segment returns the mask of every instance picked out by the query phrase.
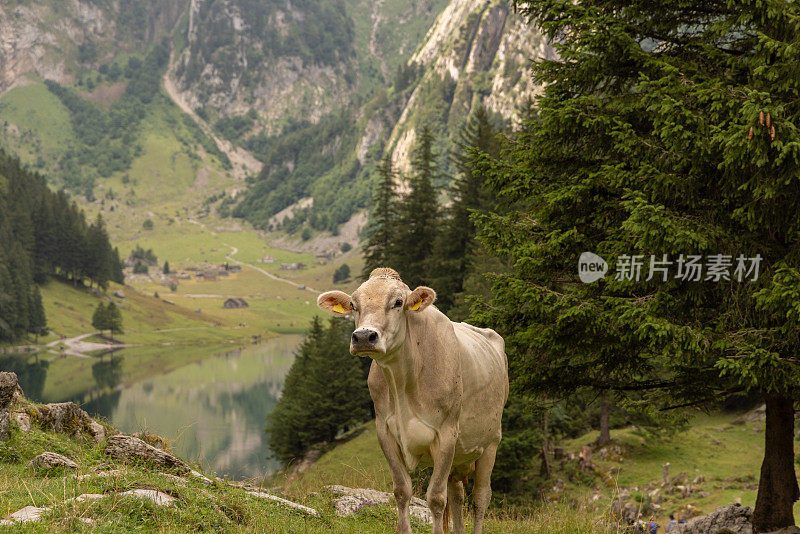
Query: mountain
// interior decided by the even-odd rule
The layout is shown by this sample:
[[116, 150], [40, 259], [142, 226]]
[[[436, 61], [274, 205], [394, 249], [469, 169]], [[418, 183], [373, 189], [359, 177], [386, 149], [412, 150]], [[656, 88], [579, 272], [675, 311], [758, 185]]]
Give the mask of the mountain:
[[553, 53], [544, 40], [503, 0], [280, 0], [130, 0], [88, 0], [54, 1], [11, 0], [0, 7], [0, 144], [19, 155], [22, 161], [49, 176], [54, 185], [64, 186], [96, 203], [121, 209], [110, 220], [136, 206], [149, 209], [178, 200], [192, 214], [215, 208], [223, 215], [233, 214], [267, 230], [280, 226], [275, 213], [294, 213], [294, 219], [281, 226], [289, 231], [303, 224], [332, 232], [368, 205], [375, 164], [389, 150], [398, 169], [406, 170], [417, 130], [425, 123], [435, 132], [442, 168], [447, 171], [452, 139], [476, 105], [483, 105], [503, 124], [513, 123], [517, 109], [537, 90], [526, 73], [528, 61]]

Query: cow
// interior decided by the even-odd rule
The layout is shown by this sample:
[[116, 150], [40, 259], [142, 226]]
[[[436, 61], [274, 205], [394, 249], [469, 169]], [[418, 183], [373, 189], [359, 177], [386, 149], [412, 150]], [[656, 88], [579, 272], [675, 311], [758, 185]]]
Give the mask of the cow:
[[319, 308], [341, 316], [352, 315], [356, 322], [350, 345], [351, 354], [372, 359], [368, 380], [369, 391], [375, 407], [377, 435], [381, 448], [390, 468], [398, 512], [397, 533], [411, 534], [409, 510], [412, 486], [409, 472], [419, 467], [434, 467], [425, 497], [433, 518], [433, 534], [444, 534], [449, 528], [451, 514], [455, 534], [466, 533], [462, 515], [467, 476], [474, 474], [474, 534], [480, 534], [491, 495], [490, 479], [501, 434], [501, 417], [509, 392], [507, 362], [503, 338], [494, 331], [452, 321], [433, 305], [437, 295], [432, 288], [421, 286], [412, 291], [392, 268], [379, 268], [351, 295], [338, 291], [327, 291], [317, 298]]

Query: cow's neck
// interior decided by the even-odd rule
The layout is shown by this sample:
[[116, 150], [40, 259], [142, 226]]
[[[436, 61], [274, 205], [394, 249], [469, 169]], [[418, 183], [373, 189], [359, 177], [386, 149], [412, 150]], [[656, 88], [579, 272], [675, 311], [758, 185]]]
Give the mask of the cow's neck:
[[416, 341], [411, 326], [407, 324], [406, 337], [403, 344], [387, 358], [381, 361], [377, 362], [389, 386], [392, 396], [395, 409], [401, 417], [408, 414], [402, 413], [409, 409], [413, 410], [418, 407], [418, 399], [417, 395], [419, 378], [422, 368], [422, 359], [419, 351], [416, 347]]

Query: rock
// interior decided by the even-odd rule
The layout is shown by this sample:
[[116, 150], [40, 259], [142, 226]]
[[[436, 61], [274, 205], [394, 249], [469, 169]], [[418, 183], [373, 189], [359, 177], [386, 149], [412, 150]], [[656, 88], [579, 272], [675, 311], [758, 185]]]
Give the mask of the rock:
[[30, 418], [28, 414], [23, 412], [13, 412], [13, 418], [19, 427], [22, 432], [30, 432], [32, 428]]
[[796, 526], [790, 526], [779, 530], [767, 532], [763, 534], [800, 534], [800, 528]]
[[11, 514], [1, 521], [0, 520], [0, 525], [10, 525], [14, 523], [20, 523], [35, 522], [39, 520], [42, 514], [50, 510], [50, 507], [43, 507], [27, 506]]
[[125, 294], [120, 290], [116, 290], [118, 291], [115, 291], [114, 296], [118, 298], [125, 298]]
[[690, 520], [685, 524], [679, 525], [675, 531], [678, 534], [753, 534], [753, 529], [750, 521], [752, 514], [752, 510], [748, 507], [741, 506], [740, 504], [733, 503], [723, 507], [719, 507], [713, 512], [704, 516], [696, 517]]
[[131, 496], [150, 500], [155, 504], [159, 506], [172, 506], [177, 500], [175, 497], [160, 491], [149, 489], [134, 489], [118, 494], [121, 496]]
[[761, 421], [766, 419], [766, 405], [764, 404], [744, 414], [735, 420], [730, 423], [733, 425], [742, 425], [749, 421], [750, 422], [754, 422]]
[[101, 424], [94, 420], [90, 420], [89, 425], [89, 431], [93, 438], [96, 443], [102, 442], [105, 438], [106, 434], [105, 429]]
[[314, 517], [319, 517], [319, 512], [314, 509], [282, 498], [263, 491], [247, 491], [247, 494], [257, 498], [266, 499], [280, 504], [288, 508], [294, 509]]
[[[337, 485], [325, 486], [326, 490], [340, 497], [333, 500], [337, 515], [344, 516], [352, 515], [365, 506], [373, 505], [386, 504], [394, 501], [394, 495], [392, 494], [371, 489], [353, 488]], [[423, 500], [416, 497], [412, 497], [410, 505], [410, 515], [415, 518], [428, 524], [432, 524], [432, 516], [427, 503]]]
[[64, 467], [77, 469], [78, 465], [71, 459], [63, 455], [51, 452], [44, 452], [31, 460], [28, 464], [28, 469], [49, 469], [57, 467]]
[[200, 480], [203, 484], [208, 485], [212, 485], [213, 481], [199, 472], [193, 469], [189, 471], [189, 475], [195, 478]]
[[91, 433], [90, 426], [93, 421], [85, 411], [72, 402], [64, 402], [62, 403], [53, 403], [38, 407], [38, 417], [40, 425], [47, 430], [74, 435], [84, 431]]
[[189, 472], [190, 468], [185, 462], [173, 455], [150, 445], [138, 438], [131, 436], [120, 434], [108, 438], [105, 454], [113, 458], [126, 460], [130, 461], [135, 459], [149, 461], [168, 468], [173, 468], [181, 472]]
[[0, 372], [0, 441], [4, 441], [9, 438], [10, 424], [10, 408], [15, 399], [15, 394], [18, 387], [17, 375], [12, 372]]
[[76, 497], [68, 499], [63, 503], [67, 503], [75, 501], [80, 502], [95, 501], [103, 498], [106, 496], [103, 494], [83, 494]]
[[115, 469], [116, 470], [102, 471], [76, 476], [75, 478], [79, 481], [92, 478], [103, 478], [120, 476], [124, 474], [125, 470]]

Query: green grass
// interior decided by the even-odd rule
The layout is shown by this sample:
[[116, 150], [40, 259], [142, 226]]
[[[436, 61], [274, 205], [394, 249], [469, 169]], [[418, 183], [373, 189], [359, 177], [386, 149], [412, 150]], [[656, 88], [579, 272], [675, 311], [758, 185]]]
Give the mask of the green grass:
[[[35, 425], [32, 432], [21, 432], [13, 423], [11, 438], [0, 446], [0, 517], [30, 505], [53, 508], [39, 522], [0, 527], [0, 532], [40, 532], [44, 533], [81, 531], [112, 532], [144, 532], [207, 531], [326, 534], [331, 533], [382, 533], [394, 530], [396, 514], [392, 505], [366, 506], [354, 516], [342, 519], [335, 514], [331, 495], [324, 492], [307, 494], [294, 500], [318, 510], [321, 517], [315, 518], [246, 494], [245, 490], [216, 479], [212, 485], [204, 485], [198, 480], [190, 477], [180, 480], [153, 466], [116, 461], [104, 455], [105, 442], [96, 445], [85, 435], [68, 436], [42, 430]], [[599, 528], [597, 522], [578, 515], [567, 506], [554, 503], [533, 516], [496, 515], [487, 522], [486, 533], [568, 533], [613, 532]], [[71, 458], [80, 466], [74, 473], [59, 469], [43, 473], [29, 471], [25, 466], [34, 457], [44, 451], [58, 452]], [[173, 507], [160, 507], [142, 499], [119, 496], [121, 492], [137, 488], [157, 489], [178, 499]], [[78, 481], [74, 475], [88, 474], [98, 469], [105, 470], [119, 469], [121, 473], [108, 477], [89, 477]], [[64, 502], [85, 493], [106, 494], [104, 499], [85, 502]], [[428, 533], [431, 528], [412, 519], [413, 532]], [[81, 519], [90, 519], [95, 523], [88, 527]]]
[[[548, 494], [545, 502], [534, 505], [532, 512], [513, 518], [527, 523], [528, 532], [582, 532], [582, 525], [593, 522], [598, 526], [609, 510], [611, 503], [620, 488], [643, 487], [649, 484], [659, 487], [664, 462], [670, 462], [670, 476], [687, 473], [690, 482], [700, 474], [706, 480], [699, 485], [709, 496], [692, 495], [685, 499], [676, 494], [663, 494], [662, 511], [655, 518], [662, 524], [670, 512], [689, 503], [705, 514], [738, 499], [746, 506], [753, 506], [763, 452], [763, 422], [748, 422], [743, 425], [731, 425], [739, 414], [716, 414], [695, 416], [689, 428], [672, 436], [644, 439], [632, 427], [611, 431], [614, 441], [625, 446], [627, 453], [621, 461], [600, 460], [595, 452], [593, 461], [601, 471], [619, 472], [608, 481], [596, 475], [588, 485], [571, 482], [567, 472], [556, 466], [553, 475], [554, 486], [559, 477], [567, 483], [564, 492]], [[368, 422], [357, 437], [336, 447], [322, 456], [318, 462], [297, 478], [289, 480], [280, 475], [272, 481], [279, 484], [287, 494], [298, 497], [319, 490], [329, 484], [340, 484], [353, 487], [369, 487], [391, 492], [391, 475], [379, 446], [373, 422]], [[558, 445], [577, 455], [583, 445], [596, 440], [597, 433], [593, 432], [578, 438], [564, 441]], [[499, 531], [514, 531], [512, 527], [503, 524], [505, 511], [497, 501], [503, 497], [496, 494], [490, 512], [494, 526], [504, 525]], [[554, 527], [561, 521], [566, 525], [576, 521], [575, 530]], [[590, 503], [589, 498], [599, 492], [601, 499]], [[417, 488], [417, 496], [425, 498], [423, 488]], [[795, 514], [800, 513], [800, 502], [795, 508]], [[551, 518], [561, 518], [554, 523]]]

